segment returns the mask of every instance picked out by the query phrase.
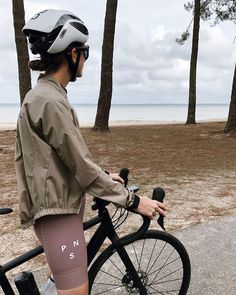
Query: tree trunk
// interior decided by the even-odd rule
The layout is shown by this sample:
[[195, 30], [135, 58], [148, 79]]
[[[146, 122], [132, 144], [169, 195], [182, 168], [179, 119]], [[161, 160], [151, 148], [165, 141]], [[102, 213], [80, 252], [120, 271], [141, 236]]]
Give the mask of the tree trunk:
[[31, 88], [31, 79], [30, 70], [28, 66], [29, 61], [29, 57], [26, 37], [22, 34], [22, 29], [25, 23], [24, 4], [23, 0], [12, 0], [13, 8], [14, 29], [15, 31], [15, 40], [17, 53], [18, 67], [19, 79], [20, 101], [22, 105], [22, 103], [26, 94]]
[[188, 115], [186, 124], [196, 124], [195, 118], [196, 108], [196, 82], [197, 68], [198, 48], [199, 37], [200, 21], [200, 13], [201, 5], [200, 0], [195, 0], [194, 13], [194, 24], [193, 28], [192, 47], [191, 60], [190, 67], [189, 88], [189, 96]]
[[109, 125], [108, 127], [110, 109], [111, 105], [112, 93], [112, 83], [113, 61], [114, 39], [116, 18], [117, 6], [117, 0], [107, 0], [105, 20], [104, 29], [104, 33], [102, 51], [101, 79], [100, 92], [98, 102], [97, 112], [95, 122], [93, 129], [101, 131], [109, 131]]
[[235, 66], [233, 81], [231, 97], [231, 99], [229, 111], [227, 123], [225, 128], [225, 132], [228, 133], [236, 133], [236, 63]]

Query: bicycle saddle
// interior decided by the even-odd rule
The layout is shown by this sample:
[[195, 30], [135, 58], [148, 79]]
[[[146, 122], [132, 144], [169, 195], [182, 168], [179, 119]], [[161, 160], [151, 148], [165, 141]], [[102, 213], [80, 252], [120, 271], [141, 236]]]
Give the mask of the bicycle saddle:
[[8, 207], [4, 208], [0, 208], [0, 215], [12, 213], [10, 212], [14, 211], [10, 208], [6, 208]]

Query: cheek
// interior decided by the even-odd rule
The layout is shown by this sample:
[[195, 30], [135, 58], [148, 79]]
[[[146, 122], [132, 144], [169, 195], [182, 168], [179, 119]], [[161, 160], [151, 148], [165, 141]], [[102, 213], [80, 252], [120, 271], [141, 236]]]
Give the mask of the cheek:
[[80, 60], [78, 67], [77, 73], [78, 71], [78, 73], [82, 71], [84, 66], [84, 58], [83, 60]]

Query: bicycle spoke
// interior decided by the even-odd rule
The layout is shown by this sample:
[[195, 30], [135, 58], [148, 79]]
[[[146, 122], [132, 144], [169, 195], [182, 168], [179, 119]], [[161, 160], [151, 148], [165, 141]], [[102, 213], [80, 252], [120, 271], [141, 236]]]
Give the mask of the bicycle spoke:
[[95, 282], [94, 281], [94, 285], [102, 285], [103, 286], [107, 285], [110, 286], [108, 285], [112, 286], [123, 287], [123, 285], [119, 284], [106, 283], [102, 282], [101, 283]]
[[175, 250], [174, 248], [173, 250], [164, 263], [156, 275], [152, 281], [153, 282], [161, 271], [164, 267], [166, 263], [174, 252]]
[[160, 285], [158, 284], [163, 284], [176, 281], [182, 280], [184, 278], [179, 278], [177, 279], [172, 279], [161, 282], [159, 282], [157, 281], [152, 283], [152, 285], [158, 285], [156, 284]]
[[[105, 294], [109, 293], [109, 292], [117, 289], [121, 287], [119, 286], [118, 287], [110, 289], [107, 290], [107, 289], [104, 291], [102, 291], [98, 293], [95, 294], [97, 295], [103, 294], [107, 293]], [[124, 286], [120, 286], [122, 287]]]
[[134, 246], [134, 243], [132, 243], [132, 245], [135, 256], [137, 263], [138, 266], [138, 258], [136, 250]]
[[151, 294], [160, 294], [164, 295], [164, 293], [163, 292], [156, 289], [152, 286], [148, 286], [149, 288], [154, 290], [154, 293], [148, 292]]
[[121, 274], [124, 275], [124, 274], [114, 262], [109, 258], [109, 260]]
[[160, 256], [167, 244], [166, 242], [163, 247], [154, 261], [152, 265], [148, 271], [147, 270], [148, 275], [149, 273], [155, 264], [157, 260], [158, 260]]
[[100, 268], [100, 272], [104, 273], [105, 274], [118, 280], [120, 280], [120, 278], [113, 275], [112, 274], [105, 271], [101, 269]]
[[148, 268], [152, 259], [154, 251], [157, 241], [156, 239], [152, 249], [151, 255], [149, 259], [148, 264], [146, 268], [146, 271], [144, 272], [148, 273]]
[[174, 292], [178, 292], [179, 295], [179, 290], [175, 290], [161, 291], [157, 290], [152, 286], [148, 286], [155, 291], [154, 292], [154, 293], [149, 292], [151, 293], [149, 294], [160, 294], [165, 295], [166, 294], [170, 294]]
[[143, 252], [145, 245], [146, 240], [144, 238], [143, 242], [142, 247], [140, 258], [140, 260], [138, 266], [138, 272], [140, 269], [141, 262], [142, 260]]
[[150, 276], [156, 272], [163, 269], [176, 261], [180, 259], [180, 257], [177, 258], [173, 260], [167, 264], [166, 264], [163, 266], [162, 266], [154, 271], [148, 274], [150, 275]]
[[[175, 273], [181, 269], [183, 268], [181, 266], [180, 268], [164, 276], [156, 281], [155, 282], [156, 283], [164, 278], [165, 278], [173, 274], [174, 273]], [[154, 282], [154, 280], [150, 283], [153, 284]]]

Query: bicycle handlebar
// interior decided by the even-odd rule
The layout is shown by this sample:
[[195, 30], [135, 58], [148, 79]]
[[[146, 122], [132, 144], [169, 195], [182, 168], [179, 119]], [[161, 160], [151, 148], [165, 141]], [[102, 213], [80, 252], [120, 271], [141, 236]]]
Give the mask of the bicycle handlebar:
[[127, 187], [128, 181], [129, 169], [127, 168], [122, 168], [120, 171], [119, 175], [124, 181], [124, 187]]
[[[136, 233], [135, 232], [135, 237], [138, 237], [145, 233], [149, 227], [151, 221], [148, 217], [141, 215], [143, 219], [143, 223]], [[152, 199], [157, 201], [162, 202], [165, 196], [165, 192], [162, 188], [158, 187], [153, 190]], [[101, 199], [95, 198], [95, 203], [92, 207], [93, 210], [95, 210], [103, 208], [109, 204], [110, 203], [109, 201], [105, 201]], [[128, 181], [129, 169], [125, 168], [122, 168], [119, 173], [120, 177], [124, 180], [124, 186], [126, 187], [128, 183]], [[164, 225], [164, 218], [161, 214], [156, 222], [163, 228], [161, 229], [165, 230]], [[134, 213], [138, 214], [137, 212], [133, 210], [128, 210]]]
[[[152, 199], [156, 200], [162, 203], [163, 203], [164, 198], [165, 196], [165, 192], [162, 188], [158, 187], [153, 190], [153, 192]], [[159, 215], [159, 219], [158, 217], [157, 223], [161, 226], [163, 230], [165, 230], [164, 223], [164, 217], [161, 215]]]

